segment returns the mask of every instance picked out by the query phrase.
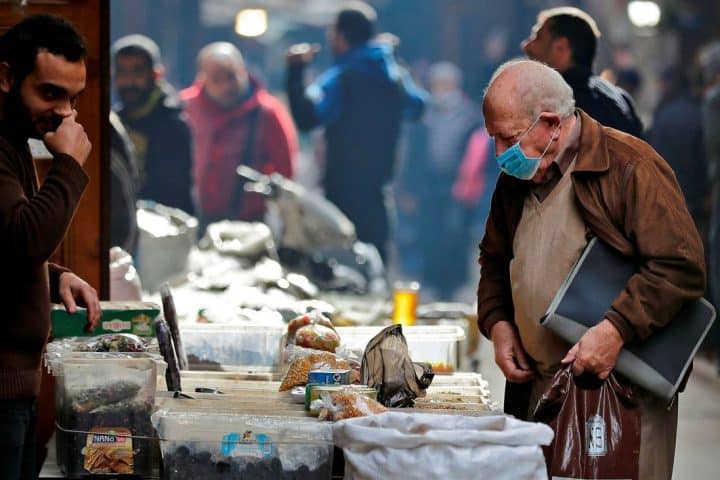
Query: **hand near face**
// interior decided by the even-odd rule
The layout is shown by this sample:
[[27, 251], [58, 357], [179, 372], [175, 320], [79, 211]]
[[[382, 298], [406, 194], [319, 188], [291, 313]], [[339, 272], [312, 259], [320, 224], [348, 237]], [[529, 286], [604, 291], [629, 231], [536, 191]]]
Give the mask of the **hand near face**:
[[60, 276], [59, 283], [59, 295], [68, 312], [74, 314], [77, 310], [77, 306], [79, 305], [87, 308], [87, 320], [86, 331], [90, 334], [97, 326], [101, 316], [101, 307], [96, 290], [78, 276], [69, 272], [65, 272]]
[[92, 146], [82, 125], [76, 121], [77, 111], [73, 110], [73, 113], [69, 116], [64, 118], [59, 127], [53, 132], [49, 132], [44, 135], [43, 141], [50, 152], [54, 154], [65, 154], [71, 156], [83, 167], [90, 153]]
[[565, 364], [573, 362], [573, 371], [576, 376], [588, 372], [596, 375], [602, 380], [606, 379], [615, 366], [624, 342], [619, 332], [609, 320], [606, 319], [588, 330], [578, 342], [570, 350], [561, 362]]
[[526, 354], [522, 345], [518, 334], [513, 325], [506, 321], [499, 321], [492, 328], [490, 334], [494, 346], [496, 363], [502, 371], [508, 381], [514, 383], [526, 383], [534, 378], [534, 373], [529, 365]]

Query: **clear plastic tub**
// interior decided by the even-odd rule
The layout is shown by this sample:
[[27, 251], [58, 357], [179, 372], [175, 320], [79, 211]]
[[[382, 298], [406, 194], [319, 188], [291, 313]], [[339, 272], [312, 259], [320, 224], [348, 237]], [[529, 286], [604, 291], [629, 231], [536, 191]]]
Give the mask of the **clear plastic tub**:
[[281, 355], [285, 334], [285, 327], [278, 325], [236, 325], [220, 324], [194, 325], [182, 324], [180, 330], [182, 339], [191, 369], [206, 370], [238, 370], [273, 371], [281, 364]]
[[314, 420], [284, 416], [240, 414], [235, 411], [202, 412], [198, 411], [184, 412], [162, 410], [153, 414], [153, 421], [159, 438], [165, 475], [168, 480], [211, 478], [292, 479], [331, 479], [333, 444], [331, 426]]
[[150, 414], [155, 401], [157, 365], [153, 358], [93, 358], [87, 359], [65, 359], [54, 364], [52, 371], [56, 381], [57, 431], [56, 439], [58, 464], [65, 475], [74, 478], [105, 474], [147, 476], [152, 475], [152, 440], [153, 430], [150, 421]]
[[[424, 362], [431, 363], [436, 374], [453, 373], [458, 369], [460, 346], [465, 337], [463, 329], [457, 326], [439, 325], [437, 326], [404, 326], [402, 330], [407, 342], [411, 359], [416, 362]], [[341, 345], [362, 356], [369, 341], [382, 330], [384, 326], [371, 327], [335, 327], [341, 339]]]

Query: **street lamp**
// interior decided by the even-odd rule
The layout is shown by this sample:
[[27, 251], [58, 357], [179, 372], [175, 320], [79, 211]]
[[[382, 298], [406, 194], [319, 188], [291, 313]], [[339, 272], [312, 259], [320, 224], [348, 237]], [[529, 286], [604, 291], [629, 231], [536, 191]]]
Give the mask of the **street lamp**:
[[655, 27], [659, 24], [661, 17], [661, 10], [659, 5], [653, 1], [645, 1], [633, 0], [628, 3], [627, 8], [627, 14], [632, 24], [640, 28], [651, 28]]
[[246, 37], [258, 37], [264, 34], [268, 28], [268, 18], [267, 11], [263, 9], [245, 9], [238, 12], [235, 24], [235, 31], [238, 35]]

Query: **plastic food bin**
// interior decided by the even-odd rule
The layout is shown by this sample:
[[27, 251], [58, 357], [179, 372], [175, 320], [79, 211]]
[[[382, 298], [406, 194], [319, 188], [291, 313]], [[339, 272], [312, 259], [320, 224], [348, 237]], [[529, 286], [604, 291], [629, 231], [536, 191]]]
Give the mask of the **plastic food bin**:
[[[407, 342], [410, 355], [413, 361], [431, 363], [436, 374], [452, 373], [458, 369], [460, 344], [465, 338], [464, 330], [460, 326], [442, 325], [436, 326], [403, 326], [402, 330]], [[366, 327], [335, 327], [341, 339], [341, 345], [357, 353], [361, 356], [370, 340], [382, 330], [385, 326], [368, 326]]]
[[194, 325], [182, 324], [180, 330], [182, 339], [191, 369], [206, 370], [243, 370], [270, 371], [279, 366], [281, 361], [281, 353], [284, 341], [286, 327], [281, 325], [242, 325], [220, 324]]
[[57, 460], [62, 472], [68, 477], [79, 478], [100, 475], [121, 475], [148, 476], [152, 474], [152, 441], [153, 432], [150, 415], [155, 400], [157, 369], [157, 363], [152, 358], [106, 359], [67, 359], [57, 362], [51, 369], [56, 381], [57, 430], [56, 434]]
[[295, 418], [284, 416], [264, 416], [248, 415], [235, 412], [183, 412], [162, 410], [153, 414], [153, 420], [160, 442], [165, 478], [169, 480], [231, 478], [274, 479], [330, 479], [332, 474], [332, 462], [333, 446], [331, 425], [311, 419]]

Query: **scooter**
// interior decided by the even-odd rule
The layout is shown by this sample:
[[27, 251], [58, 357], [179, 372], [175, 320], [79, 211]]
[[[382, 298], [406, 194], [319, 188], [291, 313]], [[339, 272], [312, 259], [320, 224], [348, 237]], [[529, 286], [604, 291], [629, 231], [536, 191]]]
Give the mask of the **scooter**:
[[[387, 292], [387, 283], [383, 261], [377, 249], [373, 245], [358, 241], [353, 224], [336, 206], [322, 196], [277, 173], [267, 175], [247, 166], [239, 166], [236, 171], [243, 182], [243, 190], [263, 195], [270, 217], [278, 218], [280, 225], [272, 230], [280, 262], [286, 267], [305, 275], [322, 289], [348, 291], [360, 294]], [[277, 223], [269, 220], [270, 224]]]

